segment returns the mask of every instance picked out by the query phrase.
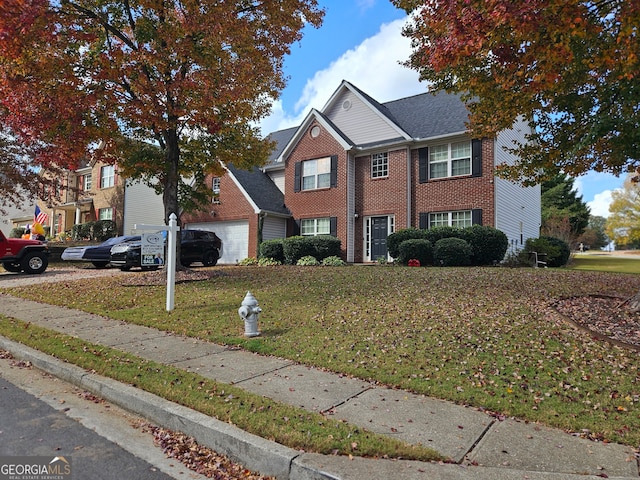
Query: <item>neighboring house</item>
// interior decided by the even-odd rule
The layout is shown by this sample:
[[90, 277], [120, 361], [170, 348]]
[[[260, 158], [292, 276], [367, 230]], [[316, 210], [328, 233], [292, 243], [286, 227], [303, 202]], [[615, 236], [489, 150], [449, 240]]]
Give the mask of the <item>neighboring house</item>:
[[41, 210], [48, 214], [48, 221], [44, 226], [50, 228], [50, 235], [55, 236], [69, 231], [76, 224], [80, 224], [98, 220], [114, 220], [119, 233], [123, 233], [124, 191], [124, 180], [117, 175], [117, 166], [98, 162], [83, 162], [78, 169], [71, 171], [56, 179], [55, 186], [44, 191], [39, 195], [38, 204]]
[[493, 226], [506, 234], [513, 250], [521, 249], [528, 237], [538, 238], [540, 219], [540, 186], [526, 188], [496, 177], [495, 168], [498, 163], [512, 163], [515, 159], [502, 148], [515, 140], [524, 142], [529, 126], [523, 122], [491, 139], [471, 139], [467, 133], [468, 110], [458, 96], [444, 93], [418, 95], [382, 104], [344, 80], [322, 110], [312, 110], [299, 127], [275, 132], [269, 136], [277, 145], [267, 166], [248, 172], [227, 165], [227, 174], [210, 180], [215, 197], [210, 209], [182, 216], [183, 226], [213, 230], [223, 241], [222, 263], [234, 263], [248, 256], [257, 256], [260, 241], [294, 235], [331, 234], [341, 239], [343, 258], [349, 262], [369, 262], [388, 257], [386, 237], [397, 230], [409, 227], [428, 228], [445, 225], [464, 227], [476, 224]]
[[35, 201], [30, 200], [22, 206], [18, 207], [17, 206], [5, 207], [6, 211], [6, 214], [0, 214], [0, 230], [8, 237], [10, 234], [12, 229], [18, 227], [23, 227], [34, 222]]

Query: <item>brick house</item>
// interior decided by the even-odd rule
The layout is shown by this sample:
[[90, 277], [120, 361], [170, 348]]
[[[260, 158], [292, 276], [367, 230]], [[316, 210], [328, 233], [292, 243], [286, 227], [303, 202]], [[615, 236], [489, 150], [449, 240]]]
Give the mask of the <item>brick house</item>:
[[511, 163], [515, 160], [504, 148], [516, 141], [524, 142], [529, 126], [522, 121], [491, 139], [471, 139], [467, 133], [468, 110], [457, 95], [427, 93], [380, 104], [348, 81], [343, 81], [322, 110], [312, 110], [298, 127], [271, 133], [270, 138], [278, 144], [266, 166], [248, 173], [228, 165], [226, 175], [209, 180], [216, 196], [209, 209], [182, 217], [183, 226], [214, 230], [223, 240], [221, 263], [234, 263], [248, 256], [257, 256], [260, 241], [298, 234], [305, 235], [332, 234], [341, 240], [343, 258], [349, 262], [368, 262], [387, 256], [386, 239], [391, 232], [408, 227], [428, 228], [444, 225], [463, 227], [478, 224], [493, 226], [506, 234], [513, 250], [521, 248], [527, 238], [538, 236], [541, 219], [539, 186], [524, 187], [496, 177], [495, 168], [498, 163]]
[[117, 166], [96, 162], [82, 162], [78, 169], [67, 172], [56, 179], [55, 186], [48, 190], [40, 193], [38, 197], [38, 207], [48, 215], [48, 220], [45, 226], [50, 228], [50, 235], [54, 236], [70, 230], [73, 225], [98, 220], [114, 220], [121, 234], [123, 221], [124, 189], [124, 180], [117, 175]]

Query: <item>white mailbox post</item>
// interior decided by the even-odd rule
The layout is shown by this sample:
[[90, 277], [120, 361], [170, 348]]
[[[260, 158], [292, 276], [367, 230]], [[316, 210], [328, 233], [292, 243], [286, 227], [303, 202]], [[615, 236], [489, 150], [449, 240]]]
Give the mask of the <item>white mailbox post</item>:
[[167, 252], [165, 264], [167, 272], [167, 283], [166, 306], [166, 311], [171, 311], [174, 309], [175, 293], [175, 280], [176, 258], [177, 234], [180, 228], [177, 224], [177, 217], [175, 213], [171, 213], [169, 219], [169, 225], [156, 225], [136, 224], [133, 226], [134, 230], [153, 230], [158, 231], [160, 230], [167, 231]]

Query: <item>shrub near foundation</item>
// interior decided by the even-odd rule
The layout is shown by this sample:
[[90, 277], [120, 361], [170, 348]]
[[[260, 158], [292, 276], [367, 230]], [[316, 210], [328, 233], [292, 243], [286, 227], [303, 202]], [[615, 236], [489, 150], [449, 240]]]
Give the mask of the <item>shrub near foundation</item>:
[[459, 238], [444, 238], [435, 242], [434, 253], [434, 261], [435, 265], [446, 266], [467, 266], [471, 264], [472, 249], [468, 242]]
[[399, 246], [399, 255], [398, 260], [400, 264], [407, 265], [410, 259], [414, 259], [418, 260], [422, 266], [433, 264], [433, 248], [431, 242], [425, 239], [410, 239], [402, 242]]

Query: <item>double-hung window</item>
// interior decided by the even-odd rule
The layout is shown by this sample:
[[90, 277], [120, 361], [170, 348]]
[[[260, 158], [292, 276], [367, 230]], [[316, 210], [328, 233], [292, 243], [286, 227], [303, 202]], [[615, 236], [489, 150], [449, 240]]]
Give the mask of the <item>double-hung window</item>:
[[441, 178], [465, 175], [471, 175], [471, 142], [467, 141], [453, 143], [434, 146], [429, 149], [429, 178]]
[[329, 157], [319, 159], [309, 160], [302, 162], [302, 190], [308, 190], [324, 188], [329, 188], [331, 184], [331, 158]]
[[389, 172], [388, 159], [388, 154], [385, 152], [381, 153], [373, 154], [371, 158], [371, 178], [380, 178], [387, 177]]
[[301, 235], [305, 236], [326, 235], [330, 234], [330, 220], [329, 216], [324, 218], [306, 219], [302, 219], [300, 223], [300, 227]]
[[113, 208], [100, 208], [98, 212], [98, 219], [101, 220], [113, 220]]
[[472, 226], [472, 210], [466, 210], [464, 211], [442, 212], [429, 214], [429, 228], [447, 226], [463, 228]]
[[83, 176], [83, 183], [82, 187], [83, 191], [88, 192], [91, 190], [92, 186], [92, 177], [91, 173], [88, 173]]
[[113, 187], [115, 182], [115, 169], [113, 165], [108, 165], [101, 168], [100, 188], [104, 188]]

